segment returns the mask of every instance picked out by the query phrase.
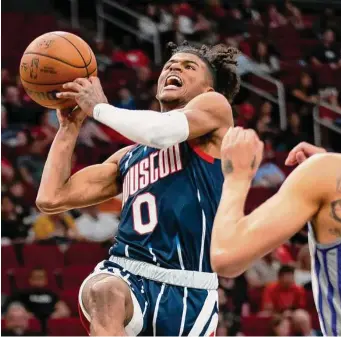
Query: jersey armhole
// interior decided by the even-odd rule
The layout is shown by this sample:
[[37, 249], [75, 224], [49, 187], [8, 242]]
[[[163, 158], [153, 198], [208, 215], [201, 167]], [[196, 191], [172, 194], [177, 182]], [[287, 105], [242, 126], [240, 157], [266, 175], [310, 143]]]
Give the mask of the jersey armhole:
[[201, 158], [207, 162], [211, 164], [213, 164], [215, 160], [215, 158], [210, 155], [202, 150], [198, 145], [195, 145], [189, 141], [187, 143], [190, 148]]

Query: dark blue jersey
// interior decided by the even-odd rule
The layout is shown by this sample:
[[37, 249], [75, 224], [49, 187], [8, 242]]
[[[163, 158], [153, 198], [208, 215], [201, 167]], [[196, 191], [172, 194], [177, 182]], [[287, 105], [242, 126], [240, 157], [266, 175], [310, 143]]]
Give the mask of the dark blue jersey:
[[221, 169], [221, 161], [210, 156], [184, 142], [166, 149], [161, 150], [140, 145], [135, 146], [121, 159], [119, 167], [120, 173], [123, 180], [123, 202], [120, 225], [117, 237], [117, 242], [111, 249], [110, 253], [117, 256], [123, 256], [155, 264], [165, 268], [182, 269], [206, 272], [212, 272], [210, 264], [210, 249], [211, 235], [214, 219], [220, 199], [223, 181], [223, 175]]

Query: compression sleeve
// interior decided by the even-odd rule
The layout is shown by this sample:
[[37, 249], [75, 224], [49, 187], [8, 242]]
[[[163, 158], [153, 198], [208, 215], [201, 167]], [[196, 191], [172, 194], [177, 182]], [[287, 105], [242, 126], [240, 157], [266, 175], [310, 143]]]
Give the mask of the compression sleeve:
[[187, 118], [184, 113], [176, 111], [163, 113], [145, 110], [130, 110], [117, 108], [108, 104], [101, 103], [96, 105], [93, 112], [94, 119], [108, 126], [134, 142], [156, 148], [166, 148], [173, 145], [187, 140], [189, 133], [189, 126]]

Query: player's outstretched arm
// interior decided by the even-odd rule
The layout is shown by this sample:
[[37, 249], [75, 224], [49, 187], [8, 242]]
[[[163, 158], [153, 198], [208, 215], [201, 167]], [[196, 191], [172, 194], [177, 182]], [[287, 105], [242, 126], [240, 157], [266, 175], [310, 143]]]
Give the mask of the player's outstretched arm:
[[88, 115], [93, 117], [98, 121], [113, 129], [132, 141], [138, 143], [156, 148], [166, 148], [189, 139], [193, 139], [214, 131], [216, 129], [233, 125], [233, 120], [231, 107], [226, 98], [222, 95], [216, 92], [210, 92], [202, 94], [194, 98], [182, 109], [165, 113], [161, 113], [154, 111], [142, 110], [142, 111], [117, 108], [111, 105], [107, 104], [107, 100], [103, 92], [99, 79], [94, 77], [89, 79], [78, 79], [73, 82], [64, 85], [64, 90], [72, 90], [72, 92], [62, 92], [58, 94], [58, 98], [66, 98], [75, 99], [79, 105]]
[[222, 196], [214, 224], [212, 236], [211, 251], [211, 261], [213, 269], [219, 274], [226, 277], [234, 277], [245, 271], [253, 261], [267, 254], [289, 238], [296, 232], [316, 213], [326, 196], [326, 191], [331, 189], [335, 179], [328, 172], [328, 163], [330, 154], [318, 155], [311, 158], [298, 167], [287, 179], [282, 186], [279, 192], [260, 206], [250, 214], [245, 216], [243, 211], [247, 195], [250, 188], [252, 179], [260, 163], [262, 154], [262, 144], [255, 133], [251, 130], [246, 131], [240, 128], [230, 129], [223, 141], [222, 150], [222, 162], [225, 179]]
[[66, 111], [57, 111], [60, 127], [54, 140], [48, 155], [45, 165], [36, 201], [37, 206], [42, 212], [50, 214], [59, 213], [70, 209], [89, 206], [106, 200], [114, 196], [120, 192], [120, 185], [117, 181], [118, 162], [126, 149], [119, 151], [102, 164], [90, 166], [82, 170], [71, 176], [71, 168], [72, 156], [81, 125], [86, 115], [81, 111], [76, 111], [71, 114]]

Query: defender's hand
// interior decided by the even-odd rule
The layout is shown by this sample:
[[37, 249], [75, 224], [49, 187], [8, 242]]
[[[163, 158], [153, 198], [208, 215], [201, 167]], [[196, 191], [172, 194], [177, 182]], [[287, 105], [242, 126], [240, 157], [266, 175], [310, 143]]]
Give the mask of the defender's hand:
[[325, 153], [326, 151], [324, 148], [318, 147], [311, 144], [305, 142], [301, 142], [295, 147], [291, 150], [285, 162], [285, 165], [290, 166], [297, 165], [295, 164], [300, 164], [313, 155], [319, 153]]
[[260, 141], [255, 131], [253, 130], [245, 130], [239, 127], [230, 128], [223, 139], [221, 150], [222, 165], [222, 169], [225, 177], [230, 176], [251, 180], [255, 174], [261, 162], [263, 153], [264, 143]]
[[57, 117], [61, 128], [62, 127], [67, 127], [71, 125], [77, 127], [75, 128], [80, 128], [83, 122], [87, 116], [86, 113], [77, 106], [77, 107], [73, 109], [69, 109], [57, 110]]
[[74, 99], [77, 103], [80, 108], [89, 116], [93, 116], [93, 110], [96, 105], [100, 103], [109, 103], [103, 91], [100, 81], [97, 77], [90, 77], [90, 79], [80, 78], [77, 79], [72, 82], [67, 83], [63, 85], [63, 89], [69, 90], [71, 91], [62, 92], [58, 93], [56, 97], [63, 99]]

